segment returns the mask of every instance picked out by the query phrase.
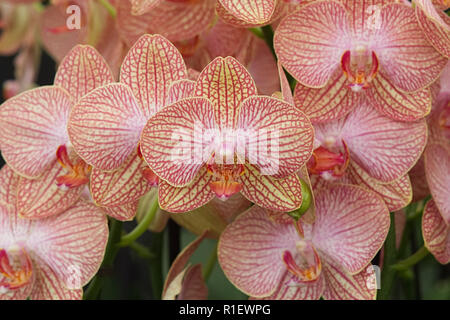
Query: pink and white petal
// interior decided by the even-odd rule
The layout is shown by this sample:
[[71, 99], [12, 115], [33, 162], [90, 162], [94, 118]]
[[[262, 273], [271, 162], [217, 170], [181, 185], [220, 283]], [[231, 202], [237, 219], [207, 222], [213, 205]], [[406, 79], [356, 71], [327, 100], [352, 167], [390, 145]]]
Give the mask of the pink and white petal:
[[278, 60], [277, 64], [278, 74], [280, 85], [281, 92], [282, 94], [283, 100], [292, 105], [295, 105], [294, 98], [287, 78], [284, 70], [282, 66], [280, 61]]
[[20, 176], [15, 173], [8, 165], [4, 165], [0, 171], [0, 204], [10, 207], [14, 210], [16, 209], [17, 195], [17, 190], [20, 178]]
[[216, 123], [222, 128], [234, 128], [237, 120], [239, 106], [246, 98], [257, 94], [256, 86], [251, 76], [242, 64], [232, 57], [217, 57], [202, 71], [198, 77], [194, 91], [194, 96], [201, 96], [207, 98], [212, 102], [214, 109], [214, 115]]
[[326, 122], [341, 118], [348, 114], [355, 106], [361, 103], [363, 95], [354, 92], [347, 87], [347, 80], [342, 71], [338, 69], [332, 75], [330, 79], [323, 88], [311, 88], [298, 83], [295, 88], [294, 95], [294, 103], [296, 107], [307, 115], [313, 123]]
[[103, 208], [104, 213], [113, 218], [117, 220], [124, 221], [128, 221], [132, 220], [135, 216], [137, 212], [138, 205], [138, 201], [134, 201], [136, 202], [130, 202], [125, 204], [112, 207], [101, 207], [102, 210]]
[[137, 201], [151, 189], [151, 186], [145, 178], [142, 171], [148, 167], [144, 161], [138, 156], [137, 151], [134, 151], [117, 170], [110, 172], [93, 168], [90, 178], [90, 187], [93, 200], [98, 205], [104, 207], [113, 207]]
[[30, 300], [81, 300], [83, 295], [83, 291], [81, 288], [77, 289], [67, 289], [65, 282], [61, 280], [58, 276], [47, 263], [39, 258], [37, 258], [33, 266], [33, 270], [36, 274], [36, 278], [33, 285], [33, 289], [30, 294]]
[[203, 278], [202, 271], [202, 266], [199, 264], [197, 264], [188, 269], [184, 277], [182, 286], [181, 291], [176, 300], [207, 300], [208, 293], [208, 289]]
[[77, 45], [66, 55], [59, 66], [55, 76], [54, 85], [59, 86], [63, 88], [72, 95], [74, 101], [78, 101], [82, 97], [91, 91], [98, 87], [105, 85], [114, 81], [113, 76], [109, 67], [104, 59], [96, 49], [90, 46], [82, 45]]
[[326, 283], [326, 288], [323, 293], [323, 298], [327, 300], [375, 300], [377, 292], [375, 281], [376, 281], [375, 269], [370, 265], [357, 274], [352, 275], [349, 273], [333, 259], [327, 257], [323, 259], [323, 265], [322, 274]]
[[76, 204], [63, 213], [49, 218], [36, 220], [27, 245], [32, 251], [52, 269], [56, 277], [62, 281], [68, 289], [80, 289], [95, 275], [98, 270], [103, 259], [108, 237], [108, 229], [106, 217], [101, 209], [92, 204], [87, 203], [80, 199]]
[[130, 0], [132, 7], [131, 13], [134, 15], [141, 15], [146, 13], [158, 5], [162, 0]]
[[250, 164], [246, 164], [244, 175], [240, 178], [242, 186], [241, 194], [250, 201], [264, 208], [275, 211], [292, 211], [299, 208], [302, 202], [301, 185], [298, 176], [295, 174], [283, 179], [276, 179], [265, 175], [261, 175], [260, 171], [254, 166]]
[[143, 35], [132, 47], [125, 58], [122, 64], [120, 76], [120, 82], [130, 87], [141, 107], [147, 119], [161, 109], [167, 104], [167, 98], [171, 82], [187, 78], [187, 72], [185, 64], [181, 55], [174, 45], [165, 38], [159, 35]]
[[214, 117], [213, 108], [209, 100], [202, 98], [187, 98], [179, 101], [167, 107], [149, 119], [142, 133], [140, 145], [142, 154], [149, 167], [153, 170], [155, 174], [172, 185], [178, 187], [187, 185], [197, 174], [200, 169], [211, 157], [214, 151], [214, 136], [209, 137], [208, 132], [215, 133], [216, 125], [214, 121]]
[[221, 217], [226, 223], [230, 223], [240, 214], [249, 208], [252, 204], [251, 202], [241, 195], [241, 193], [236, 193], [231, 196], [225, 201], [224, 201], [217, 197], [212, 200], [208, 205], [211, 209]]
[[220, 20], [219, 19], [209, 31], [207, 35], [205, 35], [203, 40], [207, 49], [207, 50], [211, 57], [215, 57], [222, 56], [222, 57], [231, 56], [235, 55], [240, 49], [244, 49], [243, 45], [249, 37], [252, 37], [252, 33], [244, 28], [240, 28], [227, 24]]
[[389, 212], [383, 200], [374, 193], [357, 186], [334, 184], [315, 191], [316, 217], [312, 233], [312, 242], [316, 248], [329, 256], [352, 274], [360, 272], [373, 258], [381, 247], [387, 235], [390, 223]]
[[[0, 294], [0, 301], [5, 300], [25, 300], [29, 297], [32, 292], [34, 285], [34, 280], [25, 286], [15, 290], [8, 290], [5, 292], [2, 291]], [[0, 274], [0, 280], [2, 280], [3, 276], [3, 275]]]
[[277, 2], [276, 0], [219, 0], [223, 7], [227, 10], [238, 19], [243, 20], [249, 23], [254, 24], [263, 24], [269, 21], [274, 13]]
[[354, 161], [372, 177], [383, 182], [389, 182], [397, 179], [403, 176], [415, 165], [423, 151], [427, 141], [427, 125], [424, 119], [413, 122], [398, 122], [381, 115], [374, 109], [363, 103], [352, 111], [347, 117], [342, 127], [341, 137], [346, 143], [350, 152], [350, 158]]
[[283, 19], [277, 28], [274, 39], [274, 47], [278, 57], [285, 69], [302, 84], [308, 87], [317, 88], [325, 86], [336, 69], [340, 67], [340, 62], [342, 54], [350, 47], [350, 27], [348, 21], [349, 17], [347, 12], [341, 4], [333, 1], [319, 1], [304, 6], [299, 10]]
[[167, 104], [169, 105], [179, 101], [179, 100], [190, 97], [193, 95], [194, 85], [195, 87], [195, 81], [184, 79], [183, 80], [179, 80], [172, 83], [169, 89]]
[[63, 212], [76, 203], [79, 198], [84, 187], [83, 185], [65, 190], [57, 186], [56, 177], [66, 174], [65, 170], [56, 160], [38, 179], [33, 179], [21, 178], [17, 190], [17, 202], [18, 214], [22, 217], [28, 219], [39, 219], [59, 214]]
[[349, 180], [351, 184], [355, 184], [377, 193], [385, 202], [390, 212], [393, 212], [405, 207], [412, 201], [412, 186], [408, 174], [398, 179], [388, 183], [382, 183], [372, 178], [360, 167], [352, 161], [347, 169], [346, 176]]
[[425, 169], [424, 158], [422, 155], [421, 157], [413, 168], [409, 171], [408, 175], [409, 175], [412, 187], [413, 197], [412, 202], [416, 202], [425, 199], [430, 193], [430, 192], [426, 178]]
[[56, 159], [56, 151], [59, 146], [66, 144], [69, 140], [66, 128], [70, 110], [73, 102], [68, 92], [61, 88], [52, 86], [45, 86], [24, 92], [8, 100], [0, 106], [0, 147], [3, 157], [10, 167], [22, 176], [37, 177]]
[[203, 166], [198, 173], [195, 178], [191, 181], [189, 185], [182, 187], [175, 187], [169, 184], [164, 181], [160, 181], [159, 186], [159, 202], [161, 209], [165, 210], [171, 213], [179, 213], [191, 211], [204, 205], [215, 197], [215, 192], [211, 189], [209, 184], [212, 180], [212, 176], [207, 171], [206, 166]]
[[427, 146], [424, 155], [426, 176], [429, 188], [434, 201], [447, 225], [450, 225], [450, 197], [449, 199], [450, 191], [450, 150], [445, 145], [433, 143]]
[[240, 107], [237, 125], [237, 129], [242, 131], [246, 136], [238, 139], [244, 138], [245, 148], [245, 156], [249, 162], [258, 167], [262, 173], [273, 176], [277, 178], [284, 178], [298, 171], [311, 156], [313, 147], [313, 140], [314, 132], [310, 121], [304, 114], [292, 105], [276, 98], [264, 96], [253, 96], [244, 100]]
[[118, 168], [137, 148], [142, 130], [147, 120], [145, 113], [137, 102], [130, 88], [120, 83], [114, 83], [96, 89], [78, 101], [72, 110], [69, 119], [68, 130], [71, 142], [78, 155], [86, 162], [96, 168], [104, 170], [112, 170]]
[[235, 221], [229, 225], [223, 232], [220, 238], [218, 246], [218, 260], [227, 278], [240, 290], [246, 294], [255, 297], [265, 297], [274, 293], [287, 270], [282, 259], [282, 255], [285, 250], [295, 250], [295, 243], [299, 238], [293, 225], [275, 223], [269, 216], [267, 211], [257, 206], [253, 206], [249, 210], [237, 217]]
[[373, 49], [375, 50], [380, 63], [386, 75], [398, 89], [409, 92], [413, 92], [428, 86], [437, 80], [448, 60], [435, 50], [423, 35], [423, 33], [418, 23], [413, 9], [402, 4], [393, 3], [385, 6], [380, 10], [381, 24], [374, 37]]
[[432, 198], [425, 206], [422, 222], [422, 232], [425, 244], [426, 247], [441, 264], [446, 264], [450, 262], [450, 229], [444, 220], [436, 204]]
[[428, 88], [422, 89], [412, 93], [406, 93], [398, 90], [385, 74], [384, 70], [381, 70], [372, 82], [372, 86], [366, 92], [366, 101], [382, 114], [392, 119], [399, 121], [414, 121], [423, 118], [430, 113], [432, 102], [430, 91]]

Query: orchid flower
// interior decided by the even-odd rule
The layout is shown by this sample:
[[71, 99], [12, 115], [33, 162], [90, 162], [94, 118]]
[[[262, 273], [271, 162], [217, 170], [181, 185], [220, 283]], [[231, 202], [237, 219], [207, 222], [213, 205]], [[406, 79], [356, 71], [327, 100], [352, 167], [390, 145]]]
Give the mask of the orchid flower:
[[169, 184], [159, 188], [159, 200], [162, 208], [171, 212], [190, 211], [207, 203], [216, 196], [224, 200], [240, 191], [248, 200], [274, 210], [289, 211], [298, 208], [301, 203], [300, 183], [295, 173], [307, 160], [310, 156], [313, 132], [309, 121], [303, 114], [292, 106], [278, 99], [265, 96], [257, 96], [254, 82], [247, 70], [236, 59], [218, 57], [209, 64], [192, 84], [191, 95], [161, 110], [147, 122], [141, 137], [141, 148], [144, 159], [156, 175]]
[[102, 261], [108, 237], [108, 229], [106, 217], [100, 209], [93, 205], [80, 200], [59, 215], [37, 220], [29, 220], [19, 216], [20, 209], [16, 196], [19, 180], [19, 176], [6, 165], [0, 171], [0, 300], [29, 298], [38, 300], [45, 299], [81, 299], [83, 292], [82, 287], [87, 284], [97, 271]]
[[448, 60], [438, 53], [425, 38], [414, 14], [414, 10], [405, 4], [387, 0], [365, 1], [343, 1], [317, 1], [303, 6], [297, 11], [283, 19], [275, 33], [274, 44], [275, 50], [282, 64], [299, 82], [296, 92], [297, 100], [296, 104], [308, 107], [308, 116], [315, 122], [332, 120], [343, 116], [362, 101], [383, 114], [396, 120], [413, 121], [422, 118], [429, 113], [431, 106], [431, 98], [428, 86], [438, 78]]
[[220, 238], [218, 248], [219, 262], [226, 276], [238, 289], [255, 298], [279, 299], [317, 299], [322, 296], [326, 299], [375, 299], [376, 289], [370, 281], [374, 270], [367, 266], [381, 247], [387, 235], [390, 223], [389, 212], [382, 199], [373, 193], [356, 186], [344, 185], [333, 185], [328, 188], [317, 190], [315, 194], [316, 212], [316, 219], [314, 223], [305, 223], [302, 218], [296, 222], [292, 219], [288, 221], [274, 214], [270, 215], [262, 208], [255, 206], [241, 215], [225, 229]]

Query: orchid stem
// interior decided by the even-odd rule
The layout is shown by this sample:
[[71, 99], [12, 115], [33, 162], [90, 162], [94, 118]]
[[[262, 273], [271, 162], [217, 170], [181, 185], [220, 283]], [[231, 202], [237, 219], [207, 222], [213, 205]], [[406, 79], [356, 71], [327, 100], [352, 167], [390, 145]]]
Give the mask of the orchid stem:
[[213, 249], [209, 258], [203, 270], [203, 277], [205, 281], [206, 282], [209, 278], [215, 266], [217, 259], [217, 244], [216, 244]]
[[131, 249], [137, 253], [141, 258], [146, 259], [153, 259], [156, 257], [154, 253], [149, 250], [148, 248], [141, 244], [137, 242], [133, 242], [129, 245], [130, 249]]
[[406, 270], [411, 267], [417, 264], [418, 263], [429, 254], [429, 252], [425, 246], [423, 246], [419, 249], [413, 254], [407, 258], [391, 266], [391, 268], [392, 268], [399, 271], [402, 270]]
[[396, 261], [397, 254], [396, 251], [396, 245], [395, 222], [395, 214], [390, 212], [390, 226], [389, 230], [384, 246], [384, 258], [383, 267], [381, 275], [381, 289], [378, 296], [378, 300], [385, 300], [389, 299], [393, 285], [396, 274], [396, 270], [391, 267]]
[[159, 207], [158, 200], [159, 199], [155, 199], [152, 203], [150, 208], [147, 214], [135, 228], [134, 230], [133, 230], [129, 233], [123, 236], [122, 237], [120, 241], [117, 245], [119, 247], [123, 247], [128, 246], [141, 236], [144, 232], [146, 232], [149, 226], [153, 220]]
[[162, 254], [163, 238], [164, 232], [159, 233], [152, 233], [151, 252], [155, 253], [154, 254], [154, 258], [150, 260], [150, 268], [151, 286], [154, 299], [160, 299], [162, 294], [163, 286], [163, 281], [162, 258]]
[[113, 5], [107, 0], [99, 0], [99, 2], [108, 12], [113, 18], [116, 18], [117, 14], [117, 12]]

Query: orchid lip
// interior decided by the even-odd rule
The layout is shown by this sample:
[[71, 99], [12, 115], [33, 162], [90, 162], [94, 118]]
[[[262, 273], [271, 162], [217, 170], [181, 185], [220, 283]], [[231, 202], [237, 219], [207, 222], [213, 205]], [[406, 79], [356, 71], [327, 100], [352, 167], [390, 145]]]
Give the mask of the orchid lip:
[[296, 243], [296, 250], [293, 255], [290, 250], [285, 250], [282, 255], [282, 259], [286, 267], [288, 272], [292, 274], [293, 276], [292, 280], [296, 283], [303, 283], [312, 282], [316, 281], [319, 277], [321, 273], [322, 267], [321, 261], [317, 251], [309, 241], [301, 240]]
[[338, 151], [331, 151], [327, 148], [320, 146], [314, 150], [312, 156], [307, 164], [308, 170], [311, 174], [315, 174], [320, 175], [324, 178], [329, 179], [338, 178], [344, 175], [345, 171], [349, 164], [350, 157], [348, 148], [343, 139], [342, 141], [344, 152]]
[[369, 52], [365, 46], [358, 46], [353, 52], [348, 50], [344, 53], [341, 59], [341, 67], [349, 83], [348, 85], [350, 89], [355, 92], [360, 92], [361, 90], [369, 88], [370, 84], [377, 74], [379, 69], [379, 61], [375, 52], [372, 50], [370, 55]]
[[63, 190], [65, 190], [87, 184], [89, 181], [89, 175], [91, 171], [91, 166], [87, 165], [84, 161], [80, 159], [74, 164], [70, 159], [67, 149], [67, 145], [62, 145], [58, 147], [56, 153], [56, 157], [61, 166], [69, 173], [57, 177], [56, 180], [57, 185]]
[[242, 189], [242, 185], [239, 181], [239, 177], [245, 173], [245, 169], [243, 164], [223, 164], [209, 163], [207, 165], [208, 173], [213, 176], [214, 181], [210, 182], [210, 186], [218, 198], [225, 201], [226, 200], [233, 195], [237, 193]]
[[5, 249], [0, 249], [0, 275], [4, 276], [0, 281], [0, 287], [11, 290], [15, 290], [23, 287], [30, 283], [32, 278], [32, 264], [31, 260], [29, 256], [23, 248], [19, 248], [16, 250], [12, 250], [8, 253]]

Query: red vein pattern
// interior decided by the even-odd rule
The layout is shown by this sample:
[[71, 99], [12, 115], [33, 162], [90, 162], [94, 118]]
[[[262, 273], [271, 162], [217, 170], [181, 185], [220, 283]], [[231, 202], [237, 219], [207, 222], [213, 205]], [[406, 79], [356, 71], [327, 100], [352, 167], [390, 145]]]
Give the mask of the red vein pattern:
[[428, 249], [441, 264], [446, 264], [450, 262], [450, 229], [442, 217], [434, 200], [432, 199], [426, 203], [422, 219], [422, 232], [426, 248]]
[[249, 23], [254, 24], [262, 24], [268, 22], [271, 18], [273, 13], [274, 13], [277, 0], [219, 0], [220, 3], [233, 15], [238, 19], [243, 20]]

